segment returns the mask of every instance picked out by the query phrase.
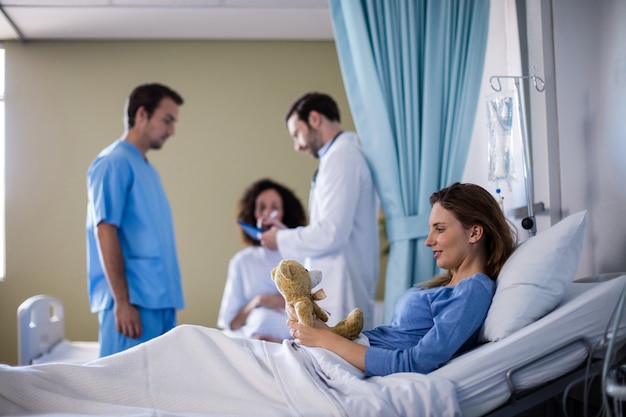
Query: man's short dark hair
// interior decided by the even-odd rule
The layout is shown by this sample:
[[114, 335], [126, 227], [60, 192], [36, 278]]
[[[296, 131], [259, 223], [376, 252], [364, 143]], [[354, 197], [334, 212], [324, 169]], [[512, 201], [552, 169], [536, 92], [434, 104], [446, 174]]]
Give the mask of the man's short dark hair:
[[126, 115], [128, 128], [134, 127], [136, 113], [140, 107], [144, 107], [150, 119], [163, 98], [170, 98], [179, 106], [183, 104], [183, 99], [177, 92], [164, 85], [156, 83], [146, 83], [135, 88], [131, 93], [127, 101]]
[[298, 119], [304, 121], [308, 126], [308, 119], [311, 111], [316, 111], [325, 116], [328, 120], [340, 122], [340, 113], [337, 104], [333, 98], [326, 94], [314, 92], [310, 92], [305, 94], [296, 100], [291, 106], [287, 112], [284, 119], [285, 123], [291, 118], [293, 114], [297, 114]]

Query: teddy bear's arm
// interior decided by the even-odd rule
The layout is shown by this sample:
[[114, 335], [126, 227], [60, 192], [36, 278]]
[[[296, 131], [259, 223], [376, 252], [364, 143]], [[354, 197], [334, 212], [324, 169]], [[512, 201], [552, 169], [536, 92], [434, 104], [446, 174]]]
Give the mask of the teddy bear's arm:
[[313, 314], [314, 312], [313, 302], [309, 299], [306, 299], [298, 301], [294, 304], [294, 308], [298, 317], [298, 321], [308, 326], [313, 326], [314, 322]]
[[318, 318], [324, 322], [327, 322], [329, 317], [328, 316], [327, 312], [320, 307], [317, 303], [313, 303], [313, 310], [315, 314]]

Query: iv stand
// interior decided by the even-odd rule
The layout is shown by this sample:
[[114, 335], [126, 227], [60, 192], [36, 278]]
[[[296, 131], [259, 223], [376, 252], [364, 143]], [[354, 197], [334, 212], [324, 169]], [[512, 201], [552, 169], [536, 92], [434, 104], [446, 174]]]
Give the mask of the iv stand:
[[[524, 109], [520, 84], [520, 80], [528, 79], [532, 79], [535, 89], [539, 92], [543, 92], [545, 88], [544, 80], [536, 76], [533, 70], [533, 75], [527, 76], [491, 76], [490, 81], [491, 88], [498, 93], [502, 90], [501, 79], [513, 79], [517, 93], [521, 132], [523, 144], [523, 170], [527, 203], [527, 216], [523, 218], [521, 223], [523, 228], [529, 231], [530, 236], [536, 235], [536, 226], [534, 210], [534, 197], [533, 183], [530, 154], [530, 147], [527, 135], [527, 129], [526, 118]], [[494, 81], [497, 81], [497, 85], [494, 85]]]

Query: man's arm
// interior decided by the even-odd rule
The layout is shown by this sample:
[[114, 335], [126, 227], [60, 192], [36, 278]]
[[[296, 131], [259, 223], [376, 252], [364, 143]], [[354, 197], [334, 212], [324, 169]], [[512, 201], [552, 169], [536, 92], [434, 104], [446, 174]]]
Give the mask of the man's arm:
[[141, 320], [137, 308], [130, 303], [128, 287], [125, 274], [124, 265], [124, 260], [117, 232], [117, 227], [108, 223], [102, 222], [97, 225], [97, 237], [99, 245], [101, 260], [105, 274], [114, 298], [114, 312], [116, 321], [117, 331], [126, 336], [132, 338], [137, 338], [141, 336], [143, 330]]

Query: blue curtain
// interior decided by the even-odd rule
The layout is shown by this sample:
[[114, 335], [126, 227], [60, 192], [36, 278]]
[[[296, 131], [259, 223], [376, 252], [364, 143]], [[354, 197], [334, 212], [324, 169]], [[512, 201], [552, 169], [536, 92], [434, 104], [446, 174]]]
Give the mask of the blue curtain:
[[429, 198], [431, 193], [462, 178], [477, 108], [488, 33], [489, 0], [330, 0], [329, 4], [341, 70], [353, 118], [374, 177], [385, 215], [387, 236], [391, 244], [386, 275], [384, 320], [388, 322], [395, 299], [412, 285], [430, 278], [438, 272], [431, 250], [423, 245], [428, 232]]

